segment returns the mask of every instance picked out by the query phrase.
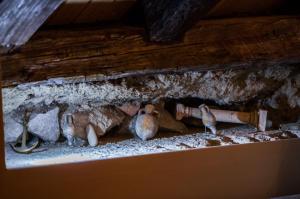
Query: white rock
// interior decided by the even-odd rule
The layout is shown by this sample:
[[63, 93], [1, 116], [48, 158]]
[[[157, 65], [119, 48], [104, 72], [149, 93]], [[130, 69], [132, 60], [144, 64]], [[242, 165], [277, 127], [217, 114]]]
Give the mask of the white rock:
[[7, 114], [7, 116], [5, 113], [4, 118], [4, 134], [5, 142], [15, 142], [21, 135], [23, 131], [23, 125], [20, 123], [14, 120], [11, 116], [12, 115]]
[[55, 108], [45, 113], [41, 113], [34, 116], [35, 115], [30, 116], [30, 119], [28, 125], [28, 131], [36, 135], [45, 141], [56, 142], [58, 139], [60, 134], [58, 117], [59, 109], [58, 107]]
[[90, 124], [89, 124], [86, 129], [87, 135], [87, 139], [90, 146], [94, 146], [93, 147], [98, 145], [98, 138], [92, 125]]

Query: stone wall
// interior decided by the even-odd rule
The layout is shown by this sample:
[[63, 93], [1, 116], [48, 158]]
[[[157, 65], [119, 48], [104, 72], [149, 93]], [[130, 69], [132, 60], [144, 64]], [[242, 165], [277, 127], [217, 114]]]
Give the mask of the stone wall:
[[[12, 88], [2, 88], [5, 131], [5, 139], [7, 142], [15, 140], [22, 132], [22, 116], [26, 110], [31, 112], [28, 125], [30, 132], [35, 133], [45, 141], [56, 141], [63, 132], [63, 119], [67, 112], [77, 113], [78, 117], [82, 117], [80, 121], [90, 122], [91, 117], [89, 115], [97, 110], [110, 107], [109, 118], [105, 112], [101, 112], [102, 116], [107, 122], [116, 121], [107, 130], [120, 125], [126, 118], [123, 114], [117, 107], [127, 102], [148, 103], [159, 98], [165, 98], [180, 99], [190, 97], [211, 101], [220, 106], [228, 106], [233, 105], [255, 107], [259, 106], [270, 110], [270, 118], [276, 123], [286, 120], [295, 120], [299, 114], [300, 104], [300, 74], [297, 66], [275, 66], [257, 70], [234, 70], [218, 71], [196, 72], [186, 72], [178, 74], [163, 74], [122, 78], [108, 81], [88, 81], [84, 82], [49, 81], [31, 84], [25, 84]], [[46, 133], [47, 129], [49, 134], [55, 134], [47, 137], [43, 137], [40, 132]], [[284, 115], [281, 118], [277, 113]], [[11, 129], [15, 129], [13, 133]]]

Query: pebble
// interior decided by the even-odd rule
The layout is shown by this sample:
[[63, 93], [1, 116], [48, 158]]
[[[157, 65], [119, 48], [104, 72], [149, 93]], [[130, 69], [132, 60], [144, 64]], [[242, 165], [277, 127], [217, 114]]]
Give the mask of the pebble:
[[94, 127], [90, 124], [89, 124], [86, 129], [87, 135], [87, 139], [90, 146], [94, 147], [98, 145], [98, 138], [95, 132]]

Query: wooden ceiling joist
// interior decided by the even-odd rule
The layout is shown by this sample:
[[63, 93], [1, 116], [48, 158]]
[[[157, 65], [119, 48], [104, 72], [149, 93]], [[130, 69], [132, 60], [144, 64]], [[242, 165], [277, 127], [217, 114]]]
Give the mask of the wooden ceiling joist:
[[29, 39], [45, 21], [56, 9], [64, 0], [23, 0], [25, 1], [17, 0], [2, 0], [0, 3], [0, 51], [7, 51], [12, 48], [17, 47], [22, 45], [29, 40]]
[[220, 0], [141, 0], [145, 16], [146, 23], [149, 34], [149, 38], [151, 41], [162, 42], [166, 42], [175, 40], [180, 34], [182, 34], [188, 24], [195, 20], [195, 16], [198, 19], [206, 15]]
[[20, 83], [46, 80], [50, 78], [100, 74], [115, 77], [127, 75], [145, 74], [154, 72], [188, 70], [211, 70], [259, 67], [281, 64], [289, 64], [300, 63], [300, 17], [294, 16], [279, 16], [275, 17], [264, 17], [211, 20], [202, 20], [186, 33], [182, 42], [165, 45], [158, 45], [144, 41], [145, 32], [143, 28], [137, 28], [119, 27], [115, 28], [67, 29], [39, 31], [30, 41], [17, 52], [1, 56], [3, 86], [12, 86]]

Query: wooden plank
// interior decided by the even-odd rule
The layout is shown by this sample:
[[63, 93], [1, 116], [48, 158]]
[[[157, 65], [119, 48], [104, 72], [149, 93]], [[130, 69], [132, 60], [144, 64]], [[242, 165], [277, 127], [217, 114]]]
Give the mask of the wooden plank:
[[262, 0], [264, 1], [258, 0], [222, 0], [212, 9], [211, 9], [205, 17], [218, 17], [239, 16], [260, 15], [264, 15], [273, 13], [279, 9], [281, 7], [287, 4], [290, 4], [291, 2], [284, 0]]
[[26, 42], [52, 13], [64, 0], [42, 0], [44, 1], [36, 0], [28, 0], [24, 1], [16, 0], [2, 0], [0, 3], [0, 28], [1, 32], [0, 37], [0, 46], [11, 48], [22, 45]]
[[47, 25], [58, 25], [69, 24], [73, 23], [76, 18], [80, 15], [88, 4], [89, 2], [89, 0], [84, 0], [86, 1], [80, 0], [65, 0], [63, 4], [51, 15], [45, 23]]
[[[65, 0], [62, 6], [54, 12], [46, 23], [48, 25], [58, 25], [76, 23], [92, 23], [100, 21], [104, 21], [119, 20], [129, 11], [131, 7], [135, 4], [136, 0]], [[281, 8], [291, 4], [291, 2], [284, 0], [263, 0], [265, 1], [257, 0], [220, 0], [218, 4], [211, 9], [207, 14], [198, 11], [194, 14], [200, 17], [209, 18], [235, 16], [264, 15], [268, 14], [269, 15]], [[166, 7], [171, 7], [177, 1], [172, 1], [170, 5], [169, 3]], [[157, 15], [158, 21], [162, 15], [159, 14]], [[139, 19], [144, 17], [142, 15], [138, 15]], [[168, 23], [167, 20], [163, 22]], [[162, 1], [158, 2], [162, 4]]]
[[109, 0], [104, 0], [106, 1], [100, 0], [92, 0], [81, 14], [73, 21], [76, 23], [90, 23], [100, 21], [105, 21], [120, 20], [123, 15], [127, 12], [132, 5], [133, 5], [134, 1], [130, 0], [121, 1]]
[[46, 25], [58, 25], [80, 23], [91, 23], [107, 21], [120, 20], [128, 11], [134, 4], [136, 0], [77, 0], [66, 0], [61, 7], [55, 11], [53, 15], [46, 21]]
[[1, 56], [0, 60], [3, 70], [3, 86], [16, 85], [20, 83], [38, 81], [56, 77], [87, 76], [97, 74], [105, 75], [109, 78], [115, 78], [132, 75], [167, 72], [176, 72], [184, 70], [216, 70], [260, 67], [284, 64], [300, 63], [300, 17], [288, 16], [278, 16], [276, 17], [265, 17], [213, 20], [202, 20], [193, 28], [187, 32], [182, 42], [166, 45], [161, 45], [145, 42], [144, 37], [144, 30], [140, 28], [118, 27], [114, 28], [66, 29], [41, 31], [36, 34], [28, 44], [15, 53]]
[[166, 42], [175, 40], [179, 35], [183, 34], [183, 33], [187, 26], [191, 24], [195, 20], [206, 15], [220, 0], [142, 0], [141, 3], [145, 14], [145, 18], [150, 40], [157, 42]]

